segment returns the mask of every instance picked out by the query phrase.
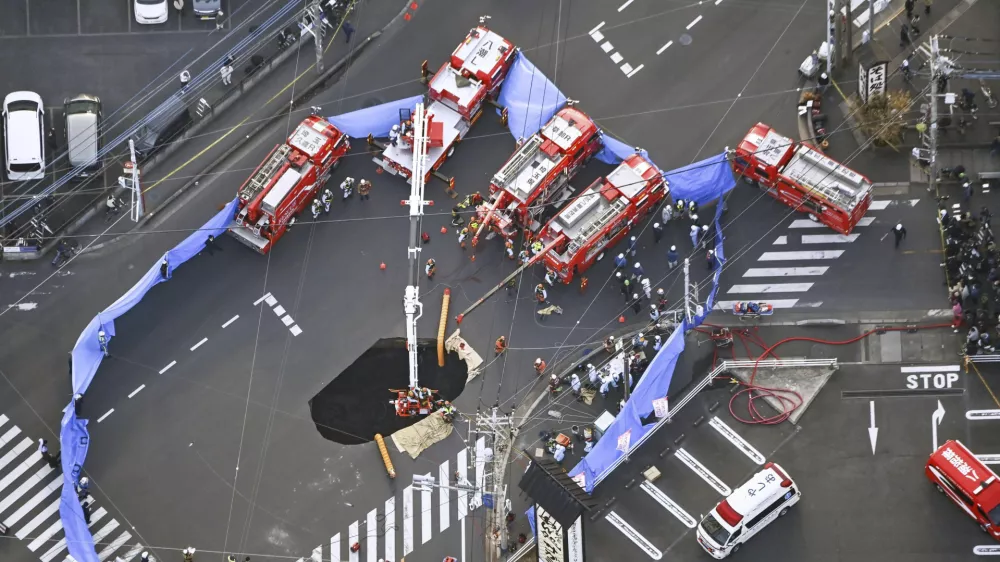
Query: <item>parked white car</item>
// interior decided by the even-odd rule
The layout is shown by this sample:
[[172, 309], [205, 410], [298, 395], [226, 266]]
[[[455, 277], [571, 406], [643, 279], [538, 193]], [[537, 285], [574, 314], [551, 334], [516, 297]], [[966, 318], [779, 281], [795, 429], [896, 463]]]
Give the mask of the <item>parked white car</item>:
[[45, 173], [45, 134], [44, 107], [42, 99], [36, 92], [20, 91], [7, 95], [4, 100], [2, 114], [5, 152], [5, 166], [8, 179], [12, 181], [24, 181], [44, 179]]
[[168, 0], [134, 0], [134, 9], [136, 22], [144, 25], [161, 24], [166, 22], [168, 18]]

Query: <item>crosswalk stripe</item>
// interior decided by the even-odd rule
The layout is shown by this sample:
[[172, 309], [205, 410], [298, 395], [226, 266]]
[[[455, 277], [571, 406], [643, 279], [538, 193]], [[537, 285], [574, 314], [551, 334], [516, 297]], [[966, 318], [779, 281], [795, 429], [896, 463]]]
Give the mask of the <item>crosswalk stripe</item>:
[[125, 562], [129, 562], [133, 558], [138, 555], [143, 551], [145, 547], [140, 543], [135, 545], [122, 557]]
[[727, 292], [729, 294], [751, 294], [772, 293], [784, 293], [807, 292], [813, 285], [813, 283], [776, 283], [774, 284], [741, 284], [732, 286]]
[[[39, 513], [28, 523], [23, 528], [18, 531], [16, 535], [19, 540], [22, 540], [32, 533], [35, 529], [52, 515], [58, 512], [59, 506], [61, 502], [61, 497], [57, 497], [54, 501], [49, 504], [44, 510]], [[57, 517], [57, 521], [61, 522]]]
[[4, 513], [13, 503], [17, 501], [29, 491], [33, 487], [41, 482], [45, 476], [52, 472], [53, 468], [46, 464], [27, 480], [23, 483], [9, 495], [0, 502], [0, 514]]
[[403, 492], [403, 556], [409, 556], [413, 551], [413, 488], [411, 484], [405, 488]]
[[396, 535], [395, 530], [396, 526], [395, 505], [395, 495], [385, 500], [385, 558], [387, 560], [396, 560], [395, 552], [396, 540]]
[[116, 519], [112, 519], [103, 527], [100, 530], [93, 534], [93, 543], [98, 544], [106, 538], [113, 531], [118, 528], [119, 524]]
[[2, 479], [0, 479], [0, 492], [5, 489], [25, 472], [39, 461], [41, 460], [41, 454], [36, 451], [29, 456], [29, 457], [16, 467]]
[[19, 427], [14, 426], [5, 432], [5, 433], [0, 439], [0, 446], [5, 446], [15, 438], [21, 431]]
[[[349, 545], [352, 545], [358, 542], [359, 532], [359, 523], [356, 521], [349, 526]], [[351, 551], [349, 550], [349, 562], [359, 562], [359, 556], [358, 552]]]
[[133, 537], [128, 531], [124, 531], [120, 536], [110, 543], [110, 545], [99, 553], [98, 557], [101, 562], [105, 561]]
[[312, 562], [322, 562], [322, 545], [321, 545], [314, 548], [310, 558]]
[[[60, 552], [66, 548], [66, 538], [64, 537], [40, 558], [42, 562], [51, 562]], [[106, 510], [102, 507], [92, 513], [90, 527], [92, 527], [107, 514]]]
[[[14, 525], [46, 499], [51, 494], [55, 491], [61, 489], [62, 484], [62, 480], [61, 476], [57, 476], [44, 488], [37, 493], [10, 516], [4, 520], [4, 524], [10, 527]], [[17, 536], [21, 539], [36, 528], [42, 521], [38, 521], [31, 529], [27, 526], [18, 531]]]
[[[433, 532], [432, 521], [433, 508], [432, 505], [432, 489], [428, 487], [424, 487], [421, 491], [421, 501], [420, 509], [421, 515], [421, 533], [422, 545], [430, 541]], [[430, 472], [425, 475], [431, 477]]]
[[750, 268], [744, 273], [743, 277], [786, 277], [809, 276], [817, 276], [822, 275], [830, 268], [825, 266], [819, 267], [802, 267], [780, 268]]
[[[822, 223], [806, 219], [796, 219], [789, 226], [789, 228], [794, 229], [819, 228], [829, 228], [828, 226]], [[861, 227], [866, 227], [871, 225], [875, 221], [875, 217], [862, 217], [858, 222], [856, 226]]]
[[[448, 529], [450, 525], [450, 489], [446, 487], [439, 487], [440, 501], [439, 509], [440, 521], [440, 531], [444, 531]], [[439, 465], [439, 483], [444, 484], [450, 481], [449, 461], [447, 459]]]
[[[792, 308], [797, 306], [799, 299], [780, 299], [776, 300], [767, 300], [766, 302], [771, 305], [776, 309]], [[715, 308], [718, 310], [732, 311], [735, 304], [742, 301], [717, 301]]]
[[7, 421], [9, 421], [8, 417], [4, 414], [0, 414], [0, 427], [1, 427], [6, 424]]
[[815, 251], [796, 251], [774, 252], [765, 252], [757, 261], [781, 261], [804, 260], [811, 260], [834, 259], [839, 258], [844, 252], [844, 250], [819, 250]]
[[[468, 460], [467, 459], [468, 449], [463, 447], [458, 453], [456, 471], [459, 482], [467, 479]], [[462, 489], [457, 492], [457, 521], [464, 521], [468, 511], [468, 490]]]
[[[32, 445], [32, 441], [30, 438], [25, 438], [20, 442], [11, 450], [6, 453], [0, 460], [0, 470], [2, 470], [16, 458]], [[20, 431], [16, 426], [13, 430]]]
[[851, 243], [857, 240], [860, 235], [861, 234], [855, 233], [847, 235], [837, 234], [811, 235], [802, 235], [802, 244], [818, 244], [841, 243]]
[[[48, 528], [37, 536], [28, 546], [30, 551], [34, 552], [46, 542], [51, 539], [54, 535], [62, 529], [62, 525], [61, 518], [57, 518]], [[58, 501], [56, 505], [58, 506]]]
[[366, 547], [367, 553], [367, 562], [377, 562], [378, 542], [378, 529], [377, 508], [369, 511], [366, 521], [366, 533], [367, 543]]
[[485, 437], [481, 437], [476, 441], [475, 464], [475, 496], [477, 499], [476, 505], [481, 505], [482, 495], [482, 491], [484, 487], [485, 473], [485, 452], [486, 446], [485, 441]]
[[875, 200], [869, 205], [869, 210], [883, 210], [889, 206], [890, 200]]
[[339, 532], [331, 537], [330, 545], [331, 549], [331, 562], [341, 562], [341, 537]]
[[729, 496], [732, 492], [731, 488], [726, 485], [720, 478], [713, 473], [699, 461], [688, 453], [684, 448], [680, 448], [675, 452], [675, 457], [688, 467], [720, 494], [724, 496]]
[[786, 235], [782, 235], [777, 238], [773, 243], [773, 245], [787, 245], [788, 241], [788, 237]]

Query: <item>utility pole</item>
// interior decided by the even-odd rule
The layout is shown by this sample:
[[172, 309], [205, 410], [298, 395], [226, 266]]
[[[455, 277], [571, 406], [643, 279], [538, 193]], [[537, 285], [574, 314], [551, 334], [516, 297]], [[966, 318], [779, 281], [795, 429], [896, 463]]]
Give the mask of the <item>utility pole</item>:
[[123, 171], [125, 175], [118, 177], [120, 187], [129, 191], [131, 195], [130, 217], [134, 222], [138, 222], [144, 213], [144, 195], [140, 186], [139, 179], [139, 171], [134, 144], [134, 140], [129, 139], [130, 161], [125, 163]]
[[683, 267], [684, 279], [684, 303], [685, 317], [688, 324], [689, 325], [693, 322], [690, 295], [689, 258], [685, 258]]
[[835, 18], [835, 23], [843, 29], [844, 40], [843, 43], [844, 63], [845, 69], [851, 61], [853, 52], [853, 22], [851, 14], [851, 0], [842, 0], [844, 14], [838, 11]]
[[306, 13], [310, 22], [308, 25], [302, 25], [302, 29], [313, 36], [316, 56], [316, 61], [315, 66], [318, 73], [322, 73], [324, 69], [323, 62], [323, 40], [325, 36], [326, 26], [324, 22], [324, 15], [321, 6], [321, 0], [316, 0], [306, 8]]
[[929, 59], [930, 77], [930, 92], [929, 96], [930, 110], [929, 141], [929, 176], [928, 190], [936, 195], [938, 176], [937, 145], [938, 131], [938, 75], [940, 71], [938, 59], [940, 55], [938, 37], [936, 34], [930, 38], [930, 47], [931, 55]]
[[[509, 457], [509, 453], [517, 432], [509, 415], [500, 415], [498, 406], [494, 406], [488, 413], [477, 413], [475, 421], [475, 433], [486, 437], [484, 449], [476, 448], [475, 454], [470, 456], [472, 473], [482, 485], [473, 497], [471, 509], [482, 505], [486, 507], [486, 533], [484, 543], [487, 561], [498, 560], [501, 546], [508, 544], [507, 528], [505, 520], [507, 513], [511, 511], [511, 503], [507, 496], [507, 487], [500, 475], [505, 473], [505, 465]], [[470, 434], [469, 444], [474, 443]]]
[[842, 0], [828, 0], [827, 5], [827, 10], [825, 15], [826, 41], [827, 46], [826, 67], [827, 76], [832, 76], [832, 72], [835, 65], [834, 59], [838, 56], [840, 41], [840, 37], [835, 24], [835, 15], [842, 6]]

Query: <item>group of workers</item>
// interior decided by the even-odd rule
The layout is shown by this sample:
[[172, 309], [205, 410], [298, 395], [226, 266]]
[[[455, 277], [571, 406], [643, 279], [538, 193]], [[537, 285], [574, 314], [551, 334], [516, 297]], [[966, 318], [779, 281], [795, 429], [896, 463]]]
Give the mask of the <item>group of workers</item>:
[[[342, 199], [346, 200], [350, 197], [356, 186], [357, 188], [360, 200], [369, 200], [372, 183], [368, 180], [362, 179], [358, 182], [352, 177], [347, 177], [341, 182], [340, 187], [342, 191]], [[333, 198], [333, 193], [330, 189], [326, 188], [312, 201], [311, 210], [313, 219], [317, 220], [321, 213], [329, 213]]]

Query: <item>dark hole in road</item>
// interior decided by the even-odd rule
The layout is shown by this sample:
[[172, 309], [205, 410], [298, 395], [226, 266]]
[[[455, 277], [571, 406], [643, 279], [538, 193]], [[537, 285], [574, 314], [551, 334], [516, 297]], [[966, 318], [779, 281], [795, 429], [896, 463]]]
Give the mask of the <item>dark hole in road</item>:
[[[420, 416], [405, 418], [397, 416], [391, 400], [396, 396], [388, 390], [407, 388], [409, 367], [404, 338], [380, 339], [309, 401], [311, 417], [321, 435], [328, 440], [347, 445], [362, 444], [372, 441], [376, 432], [387, 438], [391, 434], [424, 419]], [[421, 385], [438, 391], [441, 399], [454, 400], [463, 390], [467, 376], [466, 363], [450, 353], [444, 369], [437, 366], [436, 339], [418, 340], [418, 360]]]

